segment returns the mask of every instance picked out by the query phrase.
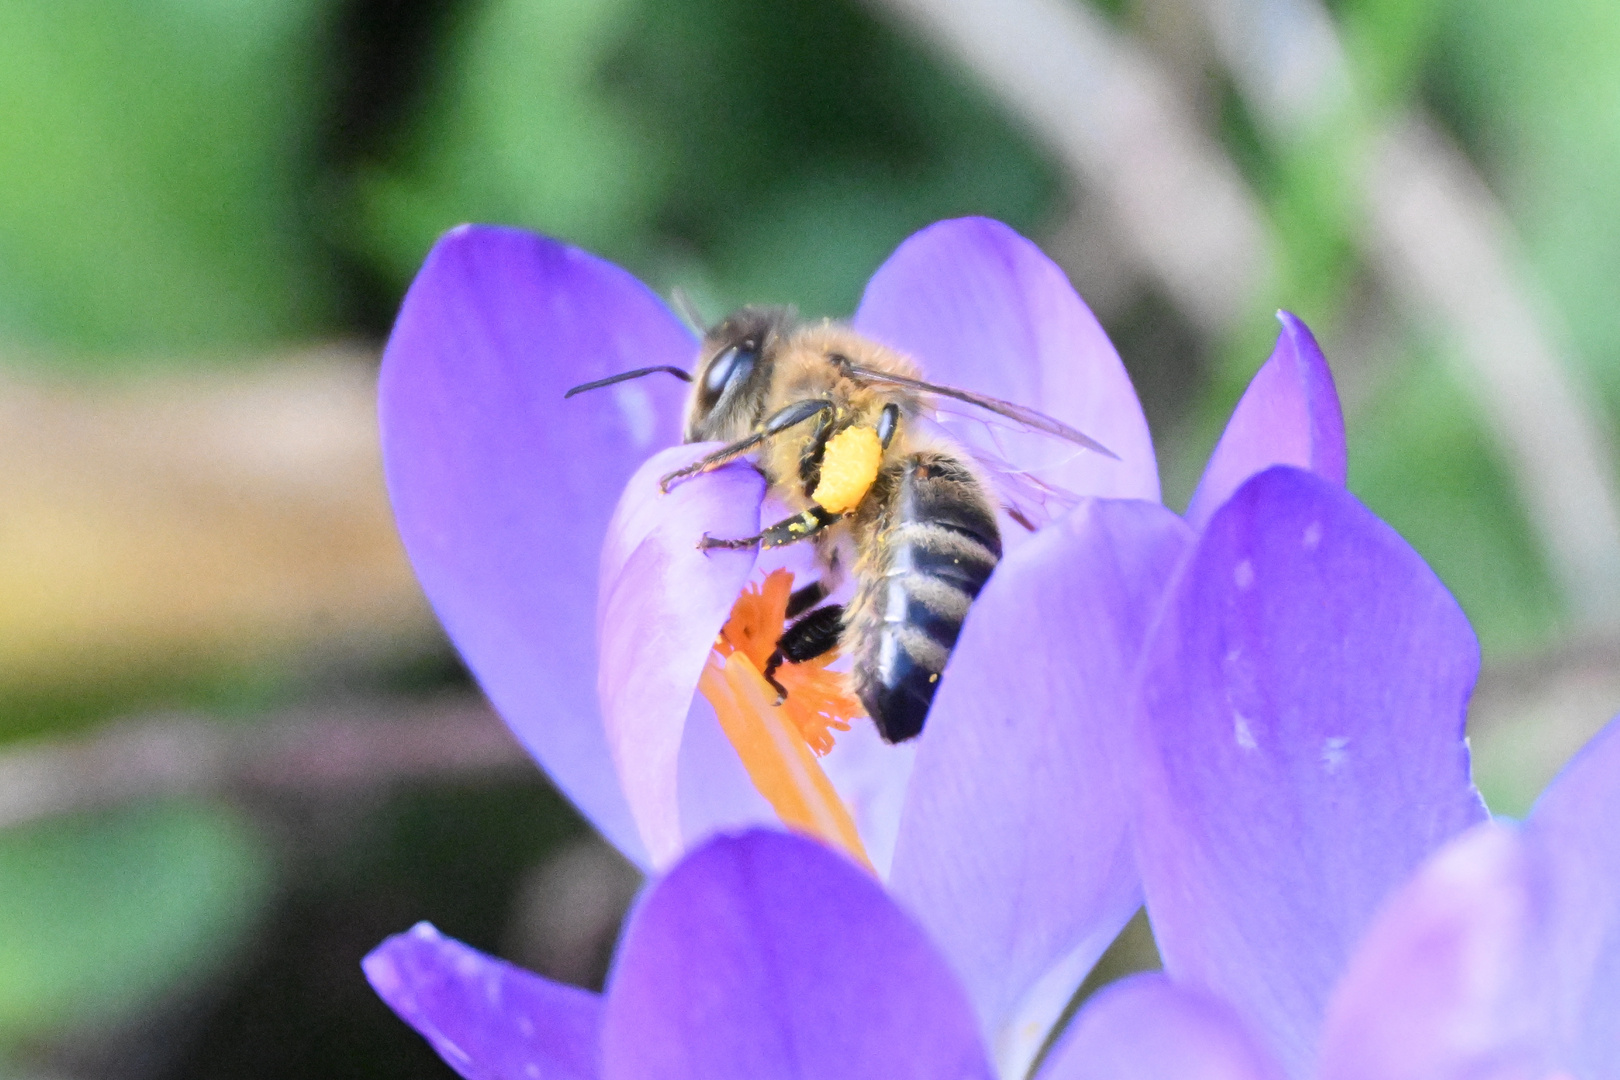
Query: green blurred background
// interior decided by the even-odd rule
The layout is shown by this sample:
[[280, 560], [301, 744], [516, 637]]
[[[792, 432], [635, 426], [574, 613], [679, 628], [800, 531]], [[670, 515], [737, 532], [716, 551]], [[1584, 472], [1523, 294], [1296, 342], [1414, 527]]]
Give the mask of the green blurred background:
[[370, 944], [417, 919], [565, 979], [596, 980], [635, 879], [546, 787], [481, 705], [417, 593], [391, 530], [376, 457], [371, 380], [398, 299], [437, 234], [464, 220], [518, 223], [597, 250], [714, 314], [743, 301], [793, 302], [809, 313], [847, 315], [874, 266], [908, 233], [941, 217], [986, 213], [1033, 236], [1065, 267], [1114, 337], [1147, 405], [1172, 506], [1183, 505], [1225, 414], [1269, 349], [1280, 306], [1317, 328], [1346, 398], [1354, 489], [1416, 545], [1460, 599], [1482, 637], [1487, 668], [1471, 716], [1479, 778], [1495, 810], [1519, 814], [1565, 757], [1620, 705], [1620, 547], [1610, 435], [1620, 388], [1620, 6], [1588, 0], [1098, 0], [483, 0], [0, 0], [0, 853], [0, 1078], [450, 1075], [365, 989], [356, 962]]

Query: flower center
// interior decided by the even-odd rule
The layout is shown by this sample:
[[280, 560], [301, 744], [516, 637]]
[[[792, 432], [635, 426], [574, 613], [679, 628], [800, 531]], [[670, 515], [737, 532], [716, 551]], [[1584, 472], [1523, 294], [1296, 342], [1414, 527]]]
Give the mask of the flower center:
[[722, 728], [737, 751], [750, 779], [786, 825], [844, 849], [865, 865], [871, 865], [849, 812], [816, 759], [834, 747], [834, 730], [848, 731], [850, 719], [863, 713], [840, 674], [826, 669], [837, 653], [776, 669], [776, 678], [788, 693], [782, 701], [761, 674], [782, 634], [793, 578], [789, 571], [779, 569], [769, 574], [761, 585], [745, 589], [717, 640], [698, 687], [714, 707]]

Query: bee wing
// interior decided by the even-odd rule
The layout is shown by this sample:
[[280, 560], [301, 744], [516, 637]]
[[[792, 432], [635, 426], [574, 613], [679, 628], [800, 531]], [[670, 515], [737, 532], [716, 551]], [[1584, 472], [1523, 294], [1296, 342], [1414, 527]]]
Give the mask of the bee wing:
[[[1007, 426], [986, 421], [982, 416], [966, 416], [939, 409], [937, 418], [920, 417], [913, 420], [962, 450], [970, 457], [991, 489], [991, 494], [1001, 510], [1013, 521], [1029, 532], [1034, 532], [1073, 509], [1081, 500], [1081, 496], [1042, 477], [1042, 472], [1051, 468], [1054, 463], [1029, 468], [1016, 465], [985, 444], [995, 441], [994, 429]], [[989, 428], [990, 439], [969, 439], [951, 423], [952, 418]], [[1012, 431], [1028, 430], [1011, 426]]]
[[1023, 427], [1062, 439], [1115, 460], [1119, 460], [1118, 456], [1102, 444], [1076, 429], [1038, 411], [996, 398], [974, 392], [926, 382], [845, 362], [846, 371], [866, 381], [885, 383], [967, 403], [991, 413], [1014, 421]]

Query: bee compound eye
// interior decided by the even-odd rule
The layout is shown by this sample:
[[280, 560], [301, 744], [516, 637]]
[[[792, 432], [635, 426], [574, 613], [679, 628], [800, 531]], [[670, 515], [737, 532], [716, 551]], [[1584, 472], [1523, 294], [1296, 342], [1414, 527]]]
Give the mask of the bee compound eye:
[[712, 401], [718, 399], [731, 384], [745, 380], [751, 372], [757, 360], [757, 350], [750, 342], [728, 347], [716, 356], [705, 373], [703, 390], [706, 397]]

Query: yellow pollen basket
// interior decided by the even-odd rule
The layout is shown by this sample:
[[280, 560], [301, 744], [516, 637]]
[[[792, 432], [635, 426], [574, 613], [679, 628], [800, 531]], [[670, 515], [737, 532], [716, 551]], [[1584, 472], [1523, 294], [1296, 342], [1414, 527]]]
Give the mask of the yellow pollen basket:
[[811, 497], [820, 506], [833, 514], [842, 514], [857, 506], [870, 488], [878, 473], [883, 454], [883, 447], [875, 429], [868, 427], [848, 427], [832, 436], [825, 447], [818, 484]]
[[849, 730], [849, 719], [862, 712], [837, 673], [825, 670], [831, 656], [778, 668], [777, 677], [789, 694], [779, 705], [776, 692], [760, 674], [781, 633], [793, 575], [777, 569], [757, 588], [751, 587], [741, 595], [703, 671], [698, 688], [714, 707], [720, 723], [756, 788], [787, 826], [841, 848], [870, 869], [871, 863], [848, 810], [816, 759], [833, 748], [833, 730]]

